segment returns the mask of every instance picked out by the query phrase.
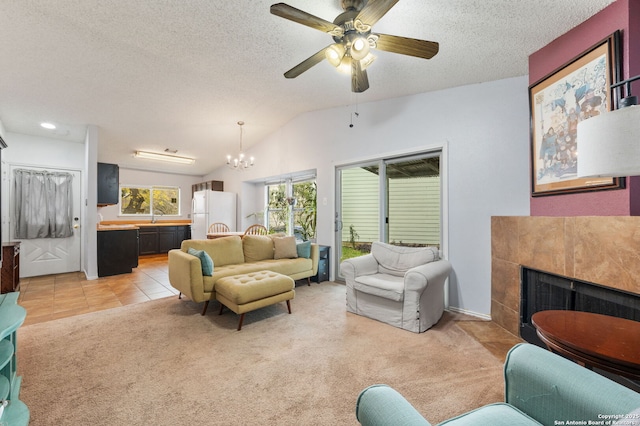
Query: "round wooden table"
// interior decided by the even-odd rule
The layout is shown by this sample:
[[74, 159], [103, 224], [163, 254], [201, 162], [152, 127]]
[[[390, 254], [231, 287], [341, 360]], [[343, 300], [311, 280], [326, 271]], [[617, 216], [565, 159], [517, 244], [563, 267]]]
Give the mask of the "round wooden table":
[[587, 367], [596, 367], [609, 372], [634, 379], [640, 379], [640, 322], [625, 319], [611, 316], [578, 311], [556, 310], [548, 310], [535, 313], [532, 317], [532, 323], [536, 328], [538, 336], [547, 346], [551, 350], [566, 356]]

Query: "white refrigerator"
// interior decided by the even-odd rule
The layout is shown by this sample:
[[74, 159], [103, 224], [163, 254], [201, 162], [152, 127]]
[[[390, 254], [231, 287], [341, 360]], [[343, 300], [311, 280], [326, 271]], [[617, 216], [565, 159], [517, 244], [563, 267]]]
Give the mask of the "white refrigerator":
[[192, 203], [192, 212], [191, 239], [206, 239], [207, 230], [212, 223], [221, 222], [227, 224], [231, 231], [236, 231], [236, 193], [207, 190], [203, 190], [194, 192]]

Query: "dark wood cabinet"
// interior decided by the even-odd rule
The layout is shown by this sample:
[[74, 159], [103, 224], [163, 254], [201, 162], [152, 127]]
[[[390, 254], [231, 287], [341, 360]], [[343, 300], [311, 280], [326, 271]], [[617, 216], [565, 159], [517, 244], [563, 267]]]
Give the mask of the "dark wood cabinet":
[[318, 270], [316, 275], [310, 279], [318, 283], [329, 280], [330, 256], [330, 246], [319, 245], [319, 253]]
[[166, 226], [162, 227], [158, 227], [158, 252], [162, 253], [167, 252], [172, 249], [180, 246], [177, 243], [177, 227], [173, 226]]
[[97, 202], [98, 206], [110, 205], [114, 205], [118, 203], [119, 195], [119, 166], [116, 164], [98, 163], [97, 184], [98, 185], [97, 192]]
[[2, 266], [0, 280], [1, 294], [17, 291], [19, 290], [20, 276], [20, 242], [10, 242], [8, 243], [3, 243], [2, 248]]
[[190, 239], [190, 225], [182, 226], [148, 226], [140, 227], [140, 236], [139, 255], [167, 253], [170, 249], [180, 248], [182, 241], [186, 239]]
[[157, 227], [141, 227], [139, 233], [139, 254], [141, 255], [154, 254], [158, 253], [158, 232]]
[[131, 273], [133, 268], [138, 266], [138, 230], [132, 229], [130, 230], [117, 230], [99, 231], [97, 237], [98, 248], [97, 252], [98, 256], [98, 277], [116, 275], [126, 273]]
[[223, 181], [219, 181], [211, 180], [213, 181], [208, 181], [195, 184], [192, 185], [192, 197], [194, 192], [203, 190], [224, 191], [224, 185]]

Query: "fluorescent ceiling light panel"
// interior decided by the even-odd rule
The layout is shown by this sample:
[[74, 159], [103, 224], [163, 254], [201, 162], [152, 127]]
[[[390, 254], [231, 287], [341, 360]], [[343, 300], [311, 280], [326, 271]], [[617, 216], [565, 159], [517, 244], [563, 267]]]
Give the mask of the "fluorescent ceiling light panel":
[[171, 162], [185, 164], [193, 164], [195, 161], [195, 159], [191, 158], [165, 154], [149, 152], [145, 151], [136, 151], [133, 157], [155, 160]]
[[44, 122], [40, 124], [41, 126], [42, 127], [46, 129], [52, 130], [56, 129], [56, 126], [54, 124], [46, 122]]

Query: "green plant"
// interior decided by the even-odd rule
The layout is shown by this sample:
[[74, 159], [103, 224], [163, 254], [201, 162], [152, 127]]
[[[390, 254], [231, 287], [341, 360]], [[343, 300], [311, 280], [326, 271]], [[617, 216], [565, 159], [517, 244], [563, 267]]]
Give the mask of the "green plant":
[[355, 229], [355, 228], [352, 223], [349, 228], [349, 236], [350, 234], [349, 240], [351, 245], [354, 250], [356, 250], [356, 242], [359, 238], [359, 236]]
[[268, 206], [267, 206], [269, 213], [269, 229], [275, 232], [288, 231], [289, 215], [289, 204], [287, 203], [284, 183], [276, 186], [271, 186], [269, 189]]
[[299, 229], [305, 241], [315, 237], [316, 229], [317, 195], [316, 181], [295, 184], [293, 188], [294, 198], [296, 201], [296, 207], [294, 211], [294, 223]]

